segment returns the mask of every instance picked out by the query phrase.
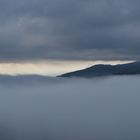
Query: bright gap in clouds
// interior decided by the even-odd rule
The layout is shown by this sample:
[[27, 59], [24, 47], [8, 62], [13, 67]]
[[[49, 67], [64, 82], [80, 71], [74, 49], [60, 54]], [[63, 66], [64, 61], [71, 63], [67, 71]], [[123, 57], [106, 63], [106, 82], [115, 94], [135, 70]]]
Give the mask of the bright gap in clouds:
[[28, 75], [32, 74], [50, 76], [56, 76], [65, 73], [73, 71], [78, 70], [92, 66], [98, 64], [112, 64], [112, 65], [128, 63], [134, 61], [61, 61], [49, 60], [47, 61], [29, 62], [13, 62], [15, 63], [8, 62], [4, 63], [0, 63], [0, 74], [13, 75]]

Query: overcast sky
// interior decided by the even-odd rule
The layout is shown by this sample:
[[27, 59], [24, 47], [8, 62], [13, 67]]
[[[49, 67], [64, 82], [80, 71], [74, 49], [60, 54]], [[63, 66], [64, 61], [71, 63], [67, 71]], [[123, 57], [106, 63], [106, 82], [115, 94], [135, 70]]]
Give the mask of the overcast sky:
[[136, 60], [140, 59], [140, 7], [140, 0], [23, 0], [0, 0], [0, 61], [27, 60], [51, 59], [64, 60]]

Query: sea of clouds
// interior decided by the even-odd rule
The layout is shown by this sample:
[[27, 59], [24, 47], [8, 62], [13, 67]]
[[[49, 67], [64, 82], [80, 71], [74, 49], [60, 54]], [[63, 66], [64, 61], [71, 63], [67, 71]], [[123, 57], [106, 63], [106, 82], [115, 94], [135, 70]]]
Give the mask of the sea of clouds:
[[140, 75], [136, 76], [118, 76], [99, 78], [92, 79], [60, 78], [48, 78], [32, 76], [22, 76], [14, 77], [4, 76], [0, 76], [0, 140], [140, 140], [140, 134], [139, 132], [140, 128]]

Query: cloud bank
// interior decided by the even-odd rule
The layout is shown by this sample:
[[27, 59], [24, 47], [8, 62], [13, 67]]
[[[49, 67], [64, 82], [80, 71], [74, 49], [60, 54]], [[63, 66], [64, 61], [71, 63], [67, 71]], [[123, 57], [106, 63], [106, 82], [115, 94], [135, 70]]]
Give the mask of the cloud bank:
[[41, 59], [84, 60], [135, 60], [133, 59], [139, 60], [140, 47], [139, 35], [140, 37], [140, 20], [139, 16], [140, 10], [139, 8], [140, 2], [137, 0], [72, 0], [14, 0], [10, 1], [6, 0], [0, 0], [0, 60], [35, 60]]
[[93, 140], [125, 140], [140, 139], [139, 129], [140, 127], [140, 112], [139, 108], [140, 104], [139, 100], [140, 96], [139, 92], [140, 90], [139, 84], [140, 82], [140, 76], [132, 76], [110, 77], [103, 79], [93, 79], [89, 80], [85, 79], [65, 79], [36, 77], [32, 76], [26, 77], [22, 77], [0, 77], [0, 138], [2, 140], [48, 140]]

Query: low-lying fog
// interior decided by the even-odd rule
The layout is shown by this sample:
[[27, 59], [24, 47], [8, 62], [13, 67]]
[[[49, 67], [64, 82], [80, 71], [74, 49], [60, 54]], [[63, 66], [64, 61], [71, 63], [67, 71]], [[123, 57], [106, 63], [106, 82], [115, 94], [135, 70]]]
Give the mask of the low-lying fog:
[[95, 79], [75, 79], [43, 78], [26, 77], [1, 77], [0, 80], [0, 140], [139, 140], [140, 138], [140, 76], [130, 76], [110, 77]]

